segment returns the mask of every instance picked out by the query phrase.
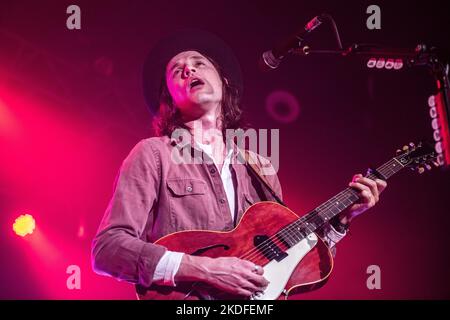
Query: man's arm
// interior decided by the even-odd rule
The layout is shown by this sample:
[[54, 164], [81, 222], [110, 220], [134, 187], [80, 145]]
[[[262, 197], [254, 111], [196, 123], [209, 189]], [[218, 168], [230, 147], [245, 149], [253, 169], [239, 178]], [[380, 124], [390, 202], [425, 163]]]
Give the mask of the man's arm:
[[150, 286], [157, 263], [166, 251], [165, 247], [142, 241], [145, 226], [152, 223], [153, 217], [150, 213], [159, 192], [160, 170], [159, 156], [151, 145], [151, 141], [143, 140], [135, 146], [123, 163], [116, 181], [113, 195], [92, 244], [92, 262], [93, 268], [97, 273], [109, 275], [119, 279], [145, 286]]

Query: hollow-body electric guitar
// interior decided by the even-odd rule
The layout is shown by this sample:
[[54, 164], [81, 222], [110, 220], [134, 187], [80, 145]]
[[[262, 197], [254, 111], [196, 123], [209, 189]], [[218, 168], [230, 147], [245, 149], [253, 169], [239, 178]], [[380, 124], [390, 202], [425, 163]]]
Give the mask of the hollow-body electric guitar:
[[[170, 234], [154, 242], [171, 250], [198, 256], [219, 257], [237, 257], [248, 260], [264, 268], [264, 276], [270, 283], [264, 292], [251, 297], [256, 300], [265, 300], [286, 299], [293, 294], [312, 290], [323, 285], [333, 270], [333, 258], [327, 246], [315, 232], [335, 216], [359, 200], [358, 192], [352, 188], [347, 188], [310, 212], [299, 216], [286, 207], [274, 202], [259, 202], [248, 208], [235, 228], [228, 232], [210, 231], [183, 231]], [[389, 161], [375, 169], [370, 169], [366, 177], [373, 179], [379, 178], [385, 181], [405, 167], [423, 172], [424, 168], [431, 169], [430, 162], [436, 165], [434, 149], [426, 145], [415, 146], [410, 144]], [[169, 287], [153, 285], [148, 288], [137, 287], [138, 299], [238, 299], [201, 283], [180, 283], [175, 287]]]

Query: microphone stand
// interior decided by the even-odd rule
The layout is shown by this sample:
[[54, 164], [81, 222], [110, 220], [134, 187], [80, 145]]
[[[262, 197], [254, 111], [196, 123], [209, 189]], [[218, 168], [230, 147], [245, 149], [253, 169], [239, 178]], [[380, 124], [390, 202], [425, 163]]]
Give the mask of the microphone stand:
[[407, 66], [414, 66], [432, 64], [436, 62], [437, 55], [433, 52], [435, 48], [428, 49], [426, 45], [420, 44], [413, 50], [406, 48], [394, 48], [386, 47], [370, 44], [354, 44], [346, 49], [330, 50], [315, 50], [306, 45], [302, 47], [296, 48], [291, 51], [292, 54], [302, 56], [306, 56], [319, 54], [328, 55], [339, 55], [346, 57], [357, 55], [359, 56], [378, 57], [382, 57], [388, 59], [407, 59]]
[[[346, 57], [358, 56], [369, 57], [374, 61], [372, 67], [374, 67], [377, 59], [384, 59], [381, 69], [384, 65], [384, 61], [392, 60], [393, 61], [401, 61], [401, 65], [398, 69], [402, 68], [404, 64], [408, 67], [424, 66], [431, 72], [435, 79], [436, 83], [437, 94], [435, 95], [438, 112], [440, 118], [440, 140], [435, 139], [437, 142], [435, 146], [437, 154], [440, 154], [437, 161], [442, 165], [450, 165], [450, 131], [449, 127], [450, 121], [450, 91], [449, 70], [449, 64], [439, 57], [436, 48], [430, 48], [424, 44], [418, 44], [414, 50], [403, 48], [392, 48], [369, 44], [354, 44], [346, 49], [328, 50], [315, 50], [307, 46], [296, 48], [290, 51], [292, 54], [301, 56], [320, 55], [330, 55]], [[440, 147], [436, 146], [441, 141]]]

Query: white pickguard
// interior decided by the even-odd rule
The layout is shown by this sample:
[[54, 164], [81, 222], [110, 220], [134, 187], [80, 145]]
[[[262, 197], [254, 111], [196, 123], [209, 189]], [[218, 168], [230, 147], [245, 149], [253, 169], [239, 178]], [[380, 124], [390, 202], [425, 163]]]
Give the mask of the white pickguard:
[[270, 282], [266, 290], [261, 294], [253, 296], [251, 300], [276, 300], [282, 293], [287, 283], [296, 267], [301, 260], [317, 243], [318, 239], [316, 233], [312, 233], [297, 244], [285, 251], [289, 255], [279, 262], [275, 260], [273, 260], [264, 267], [264, 277]]

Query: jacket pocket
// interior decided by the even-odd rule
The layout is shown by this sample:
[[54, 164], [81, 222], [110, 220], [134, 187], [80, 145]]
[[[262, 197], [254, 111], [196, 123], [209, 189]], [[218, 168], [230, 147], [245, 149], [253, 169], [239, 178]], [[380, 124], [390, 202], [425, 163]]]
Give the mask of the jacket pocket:
[[168, 179], [166, 182], [168, 191], [170, 211], [172, 227], [178, 231], [196, 229], [209, 229], [214, 225], [215, 217], [211, 204], [211, 200], [208, 191], [207, 183], [205, 181], [198, 179]]
[[206, 193], [207, 187], [205, 182], [201, 180], [193, 179], [171, 179], [167, 180], [167, 184], [168, 188], [173, 196], [180, 197], [191, 195], [202, 195]]

